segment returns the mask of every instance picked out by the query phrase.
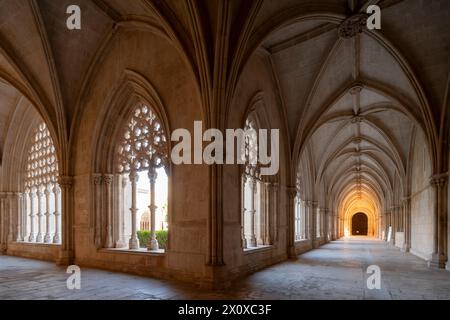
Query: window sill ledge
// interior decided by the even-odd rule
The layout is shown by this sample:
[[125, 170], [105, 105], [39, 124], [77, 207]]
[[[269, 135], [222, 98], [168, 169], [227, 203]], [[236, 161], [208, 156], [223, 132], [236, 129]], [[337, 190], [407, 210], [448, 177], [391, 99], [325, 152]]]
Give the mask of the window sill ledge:
[[274, 247], [273, 245], [266, 245], [262, 246], [248, 248], [243, 250], [245, 256], [246, 255], [254, 253], [258, 253], [268, 251], [270, 251], [275, 248]]
[[109, 253], [130, 254], [136, 255], [155, 256], [165, 256], [166, 252], [163, 250], [154, 251], [150, 251], [144, 248], [140, 249], [130, 250], [131, 249], [115, 248], [105, 248], [97, 250], [102, 253]]
[[302, 244], [310, 242], [310, 240], [308, 239], [303, 239], [301, 240], [295, 240], [295, 242], [293, 243], [298, 244]]
[[62, 244], [46, 243], [38, 243], [34, 242], [16, 241], [12, 241], [14, 242], [10, 242], [10, 244], [19, 245], [34, 246], [51, 247], [60, 247], [61, 245]]

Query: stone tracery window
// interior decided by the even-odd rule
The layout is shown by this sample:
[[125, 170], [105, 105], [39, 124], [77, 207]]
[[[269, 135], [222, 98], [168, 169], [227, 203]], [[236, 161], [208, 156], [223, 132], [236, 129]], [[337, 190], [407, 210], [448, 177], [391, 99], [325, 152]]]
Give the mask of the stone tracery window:
[[23, 241], [41, 243], [50, 243], [59, 244], [61, 240], [61, 191], [57, 181], [59, 173], [57, 158], [54, 145], [48, 129], [45, 123], [41, 122], [34, 131], [28, 155], [26, 167], [25, 185], [26, 203], [24, 212], [27, 216], [23, 219], [19, 219], [23, 224], [18, 236], [18, 241]]
[[307, 239], [306, 218], [306, 214], [305, 203], [301, 198], [301, 181], [298, 177], [296, 185], [297, 194], [296, 192], [295, 203], [295, 241], [299, 241]]
[[318, 238], [322, 237], [322, 217], [321, 215], [322, 213], [320, 208], [318, 208], [317, 207], [315, 216], [316, 220], [316, 238]]
[[[168, 180], [167, 176], [169, 163], [169, 147], [164, 129], [160, 120], [155, 112], [147, 105], [139, 103], [135, 108], [131, 117], [123, 131], [117, 150], [116, 161], [116, 172], [122, 179], [120, 194], [122, 206], [118, 209], [121, 220], [117, 247], [126, 246], [127, 241], [129, 249], [135, 250], [145, 246], [148, 250], [156, 251], [160, 248], [155, 231], [167, 229], [166, 211], [167, 207]], [[151, 233], [147, 244], [139, 243], [137, 225], [138, 220], [140, 226]], [[111, 235], [107, 235], [107, 247], [113, 247]], [[144, 207], [148, 204], [148, 208], [139, 209], [138, 205]], [[126, 215], [129, 207], [130, 216]], [[129, 233], [129, 240], [125, 239]]]
[[244, 138], [242, 148], [242, 153], [244, 165], [241, 184], [242, 188], [242, 206], [241, 229], [242, 245], [244, 249], [255, 248], [262, 245], [266, 245], [270, 244], [270, 238], [268, 229], [269, 219], [268, 215], [269, 207], [269, 199], [265, 195], [267, 186], [262, 180], [260, 174], [260, 168], [258, 162], [258, 128], [254, 115], [250, 115], [245, 123], [244, 134]]

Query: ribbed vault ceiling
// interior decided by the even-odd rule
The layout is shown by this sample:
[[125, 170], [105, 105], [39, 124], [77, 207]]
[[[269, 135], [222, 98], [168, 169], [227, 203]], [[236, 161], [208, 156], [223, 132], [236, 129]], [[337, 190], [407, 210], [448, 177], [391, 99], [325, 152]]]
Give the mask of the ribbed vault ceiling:
[[424, 130], [420, 117], [420, 99], [407, 73], [386, 46], [367, 32], [350, 39], [338, 38], [338, 24], [324, 20], [305, 20], [282, 28], [264, 42], [263, 47], [270, 52], [287, 113], [289, 131], [299, 149], [294, 148], [294, 152], [299, 151], [299, 178], [307, 181], [302, 181], [302, 188], [307, 191], [305, 197], [319, 202], [326, 196], [339, 206], [341, 215], [352, 214], [362, 211], [370, 215], [380, 215], [381, 211], [394, 204], [393, 194], [406, 194], [407, 166], [415, 130]]

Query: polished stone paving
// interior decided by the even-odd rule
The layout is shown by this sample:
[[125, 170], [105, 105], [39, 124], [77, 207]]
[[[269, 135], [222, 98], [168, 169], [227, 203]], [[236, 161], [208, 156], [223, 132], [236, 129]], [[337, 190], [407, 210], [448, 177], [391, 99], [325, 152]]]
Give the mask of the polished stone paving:
[[[236, 282], [228, 290], [214, 291], [201, 290], [185, 284], [93, 269], [82, 269], [81, 290], [67, 290], [66, 281], [69, 275], [65, 273], [66, 269], [51, 263], [6, 256], [0, 256], [0, 299], [70, 299], [131, 300], [152, 299], [402, 299], [450, 299], [450, 272], [442, 270], [431, 270], [427, 268], [426, 262], [410, 254], [406, 254], [379, 241], [365, 238], [352, 238], [333, 242], [302, 255], [296, 260], [287, 261], [265, 269]], [[371, 265], [378, 265], [381, 270], [381, 290], [371, 290], [367, 289], [367, 268]]]

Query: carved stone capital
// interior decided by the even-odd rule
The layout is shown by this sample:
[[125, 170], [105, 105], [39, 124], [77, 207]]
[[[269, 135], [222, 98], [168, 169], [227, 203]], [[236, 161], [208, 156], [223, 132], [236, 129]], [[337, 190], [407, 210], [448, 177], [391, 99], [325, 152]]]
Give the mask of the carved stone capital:
[[289, 186], [291, 187], [287, 187], [286, 189], [289, 197], [293, 199], [294, 198], [297, 196], [297, 188], [295, 187]]
[[102, 184], [103, 182], [103, 175], [101, 174], [93, 174], [93, 179], [94, 185], [96, 185], [97, 186]]
[[367, 24], [368, 15], [363, 13], [359, 13], [354, 15], [353, 15], [346, 19], [342, 22], [338, 29], [338, 36], [344, 39], [348, 39], [352, 38], [363, 31]]
[[58, 184], [59, 184], [61, 188], [67, 189], [71, 189], [73, 186], [73, 177], [69, 176], [59, 176], [57, 180], [58, 180]]
[[150, 181], [150, 183], [154, 183], [156, 180], [158, 176], [157, 172], [155, 171], [157, 170], [152, 169], [148, 171], [148, 177]]
[[137, 172], [133, 171], [129, 173], [129, 179], [131, 183], [137, 183], [139, 179], [139, 176]]
[[56, 184], [55, 185], [53, 188], [53, 193], [57, 195], [61, 194], [61, 190], [59, 186]]
[[431, 185], [435, 187], [440, 188], [444, 187], [448, 182], [448, 175], [446, 174], [438, 174], [440, 175], [435, 175], [431, 177], [430, 182]]
[[114, 175], [110, 174], [107, 174], [103, 175], [103, 180], [105, 184], [109, 186], [110, 185], [111, 185], [113, 181]]

